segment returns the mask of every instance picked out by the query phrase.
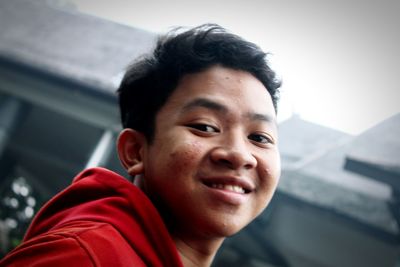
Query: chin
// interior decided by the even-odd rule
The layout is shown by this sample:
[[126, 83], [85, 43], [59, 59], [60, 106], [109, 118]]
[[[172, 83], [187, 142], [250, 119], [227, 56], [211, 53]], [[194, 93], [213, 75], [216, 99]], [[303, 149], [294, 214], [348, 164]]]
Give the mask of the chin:
[[247, 223], [238, 223], [237, 220], [230, 219], [230, 220], [215, 222], [211, 224], [207, 225], [205, 232], [206, 233], [207, 233], [211, 236], [219, 238], [224, 238], [229, 237], [236, 234], [246, 226], [247, 226]]

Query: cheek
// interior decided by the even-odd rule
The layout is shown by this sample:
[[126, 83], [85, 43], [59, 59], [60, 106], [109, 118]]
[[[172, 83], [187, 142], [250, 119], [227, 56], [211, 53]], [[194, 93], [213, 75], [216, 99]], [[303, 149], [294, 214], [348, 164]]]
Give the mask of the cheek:
[[169, 161], [175, 170], [181, 171], [190, 166], [198, 164], [204, 152], [204, 147], [200, 142], [196, 141], [188, 141], [182, 143], [175, 147], [169, 155]]
[[261, 183], [262, 183], [266, 186], [267, 190], [272, 190], [270, 189], [275, 188], [280, 178], [281, 169], [280, 165], [280, 161], [279, 157], [270, 157], [269, 159], [264, 161], [264, 162], [259, 170], [259, 174], [262, 180]]

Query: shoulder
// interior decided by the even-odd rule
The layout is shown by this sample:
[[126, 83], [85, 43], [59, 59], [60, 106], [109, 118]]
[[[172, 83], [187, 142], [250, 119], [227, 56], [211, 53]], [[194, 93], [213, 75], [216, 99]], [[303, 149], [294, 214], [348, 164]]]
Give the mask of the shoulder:
[[105, 223], [87, 222], [75, 222], [30, 239], [9, 254], [0, 262], [0, 266], [55, 266], [60, 267], [83, 266], [87, 267], [92, 266], [146, 266], [118, 231], [110, 225]]

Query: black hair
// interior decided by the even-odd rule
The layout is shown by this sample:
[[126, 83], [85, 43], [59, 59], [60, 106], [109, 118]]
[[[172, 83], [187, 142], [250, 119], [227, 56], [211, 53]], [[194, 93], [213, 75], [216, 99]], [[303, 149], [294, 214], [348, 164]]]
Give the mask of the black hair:
[[150, 142], [154, 134], [156, 114], [165, 103], [177, 86], [180, 80], [184, 75], [202, 71], [212, 66], [219, 65], [237, 70], [247, 71], [263, 83], [271, 96], [275, 110], [277, 110], [277, 105], [280, 83], [275, 74], [268, 64], [265, 53], [256, 45], [251, 43], [215, 24], [206, 24], [184, 31], [180, 28], [175, 29], [159, 38], [155, 48], [152, 53], [141, 58], [133, 64], [129, 66], [118, 90], [122, 124], [124, 128], [131, 128], [142, 132]]

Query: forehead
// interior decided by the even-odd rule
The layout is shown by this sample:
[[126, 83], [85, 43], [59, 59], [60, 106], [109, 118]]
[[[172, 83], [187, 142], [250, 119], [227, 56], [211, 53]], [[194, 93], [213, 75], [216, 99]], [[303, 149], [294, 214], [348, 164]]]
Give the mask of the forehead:
[[176, 109], [184, 108], [190, 102], [198, 98], [206, 98], [225, 106], [229, 109], [246, 112], [253, 112], [260, 113], [275, 117], [275, 112], [270, 94], [262, 83], [251, 74], [247, 72], [241, 71], [219, 66], [214, 66], [204, 71], [183, 76], [177, 87], [167, 101], [164, 107]]

